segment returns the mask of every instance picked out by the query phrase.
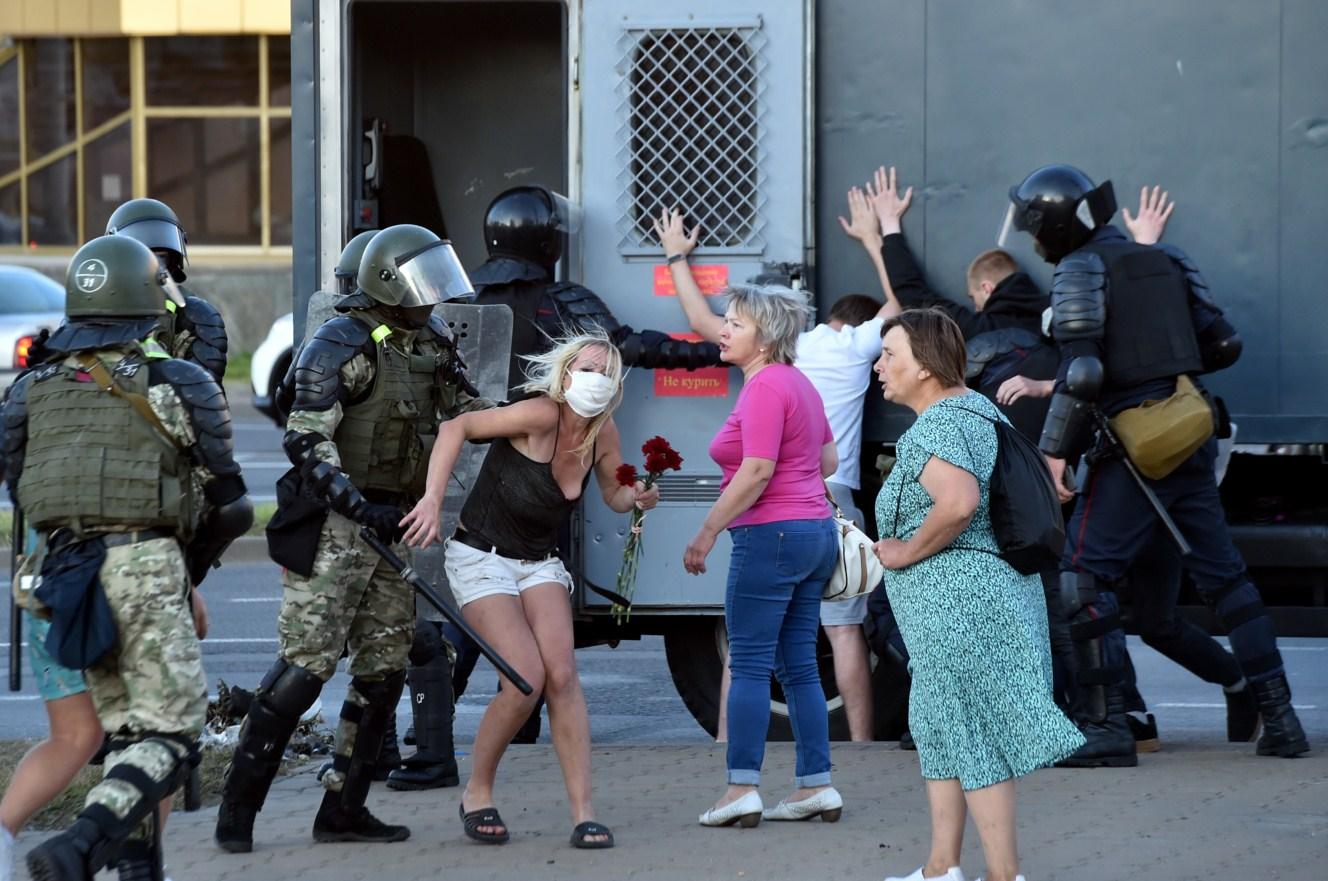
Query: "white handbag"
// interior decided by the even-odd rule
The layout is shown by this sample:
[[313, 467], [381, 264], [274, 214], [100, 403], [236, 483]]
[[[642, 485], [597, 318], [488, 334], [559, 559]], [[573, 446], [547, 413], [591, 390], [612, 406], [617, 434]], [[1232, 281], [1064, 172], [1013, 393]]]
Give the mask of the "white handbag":
[[828, 491], [827, 496], [834, 510], [834, 519], [839, 545], [839, 551], [834, 571], [826, 585], [823, 595], [824, 601], [839, 601], [853, 599], [870, 593], [883, 579], [885, 570], [875, 553], [873, 540], [851, 520], [846, 519]]

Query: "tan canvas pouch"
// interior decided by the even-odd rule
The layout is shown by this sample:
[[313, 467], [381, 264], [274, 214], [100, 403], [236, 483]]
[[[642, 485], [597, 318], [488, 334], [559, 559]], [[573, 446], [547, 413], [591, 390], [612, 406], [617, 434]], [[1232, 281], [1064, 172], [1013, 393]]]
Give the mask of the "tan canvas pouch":
[[1162, 479], [1173, 471], [1203, 445], [1214, 433], [1215, 427], [1213, 410], [1207, 400], [1187, 375], [1177, 377], [1176, 392], [1166, 399], [1146, 402], [1139, 406], [1123, 411], [1111, 420], [1112, 427], [1120, 439], [1132, 461], [1143, 475], [1154, 480]]

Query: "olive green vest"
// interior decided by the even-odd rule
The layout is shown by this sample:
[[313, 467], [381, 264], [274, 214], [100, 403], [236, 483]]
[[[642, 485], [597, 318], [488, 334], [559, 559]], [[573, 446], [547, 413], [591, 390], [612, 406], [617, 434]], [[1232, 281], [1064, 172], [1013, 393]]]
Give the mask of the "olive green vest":
[[[76, 355], [55, 366], [38, 371], [28, 391], [26, 455], [18, 486], [19, 503], [32, 524], [42, 532], [65, 527], [81, 534], [101, 531], [158, 528], [173, 529], [183, 541], [191, 537], [194, 526], [192, 479], [188, 459], [125, 400], [104, 390], [78, 369]], [[130, 354], [110, 367], [116, 382], [124, 391], [148, 396], [148, 368], [141, 354]]]
[[393, 331], [385, 325], [375, 325], [371, 316], [357, 310], [350, 315], [371, 325], [376, 355], [374, 381], [367, 399], [347, 406], [333, 438], [341, 458], [342, 467], [360, 491], [372, 489], [404, 493], [416, 498], [423, 494], [429, 451], [438, 428], [441, 391], [437, 372], [449, 349], [428, 329], [419, 330], [415, 347], [419, 353], [406, 355], [387, 343]]

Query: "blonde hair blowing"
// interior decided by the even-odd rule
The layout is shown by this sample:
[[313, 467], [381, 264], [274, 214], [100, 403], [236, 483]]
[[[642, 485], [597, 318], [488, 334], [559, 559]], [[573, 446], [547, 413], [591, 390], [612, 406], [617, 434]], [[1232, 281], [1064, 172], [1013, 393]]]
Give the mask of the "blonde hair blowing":
[[566, 401], [562, 382], [576, 358], [587, 348], [600, 347], [606, 351], [605, 375], [614, 381], [617, 388], [614, 398], [605, 410], [591, 420], [585, 440], [572, 450], [580, 457], [592, 449], [600, 431], [622, 400], [623, 361], [620, 352], [603, 330], [597, 329], [568, 337], [554, 338], [552, 348], [540, 354], [521, 356], [527, 363], [524, 372], [528, 380], [520, 386], [521, 391], [546, 395], [560, 405]]
[[759, 342], [764, 345], [770, 362], [790, 365], [794, 363], [799, 335], [807, 329], [813, 314], [812, 308], [806, 293], [781, 285], [733, 285], [727, 291], [727, 304], [746, 317], [755, 325]]

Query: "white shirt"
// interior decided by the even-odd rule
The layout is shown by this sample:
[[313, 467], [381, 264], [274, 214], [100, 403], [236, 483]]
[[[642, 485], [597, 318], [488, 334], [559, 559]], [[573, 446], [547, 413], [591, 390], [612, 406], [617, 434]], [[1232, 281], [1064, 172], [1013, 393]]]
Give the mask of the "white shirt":
[[808, 378], [822, 398], [828, 420], [834, 436], [839, 460], [838, 469], [827, 480], [855, 489], [860, 487], [860, 468], [859, 464], [865, 394], [870, 383], [872, 366], [882, 352], [881, 333], [884, 318], [875, 318], [855, 327], [846, 325], [837, 331], [826, 324], [820, 324], [799, 336], [794, 363]]

